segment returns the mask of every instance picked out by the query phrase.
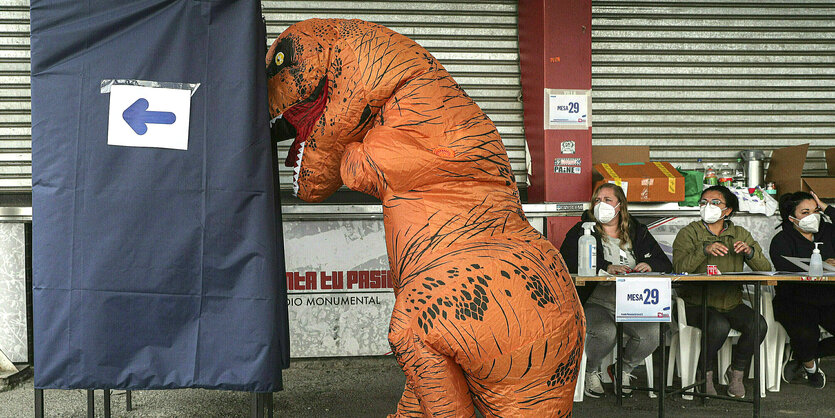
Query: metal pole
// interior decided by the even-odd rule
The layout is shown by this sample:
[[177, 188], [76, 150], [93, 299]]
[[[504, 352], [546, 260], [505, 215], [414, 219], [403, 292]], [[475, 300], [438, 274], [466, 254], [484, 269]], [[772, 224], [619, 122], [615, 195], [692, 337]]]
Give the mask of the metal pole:
[[760, 326], [760, 316], [761, 294], [760, 283], [758, 280], [755, 284], [754, 310], [755, 326], [755, 340], [757, 343], [754, 354], [754, 372], [755, 376], [753, 411], [753, 417], [758, 418], [760, 415], [760, 379], [762, 378], [760, 375], [760, 335], [761, 331]]
[[664, 403], [666, 384], [666, 361], [667, 363], [665, 348], [666, 348], [665, 333], [663, 322], [658, 324], [660, 329], [659, 338], [659, 346], [661, 350], [661, 370], [660, 377], [655, 380], [656, 382], [660, 382], [659, 398], [659, 418], [664, 418]]
[[90, 418], [95, 418], [95, 407], [94, 390], [87, 390], [87, 417]]
[[622, 345], [623, 331], [623, 322], [617, 322], [616, 344], [617, 350], [617, 357], [615, 367], [615, 372], [613, 378], [617, 405], [622, 406], [623, 397], [621, 392], [623, 391], [621, 378], [622, 374], [623, 344]]
[[[702, 379], [703, 382], [701, 386], [702, 394], [706, 394], [706, 390], [707, 382], [706, 377], [708, 369], [707, 358], [707, 339], [708, 335], [707, 316], [707, 283], [703, 282], [702, 285], [702, 320], [701, 329], [702, 333], [701, 346]], [[704, 407], [706, 403], [706, 397], [702, 396], [701, 399], [701, 403]]]
[[132, 394], [130, 390], [129, 390], [127, 391], [126, 392], [126, 410], [128, 411], [132, 411]]
[[262, 412], [260, 406], [260, 399], [257, 393], [252, 392], [251, 397], [251, 414], [252, 418], [263, 418]]
[[104, 396], [103, 400], [104, 416], [106, 418], [111, 418], [111, 390], [109, 389], [104, 389], [103, 392]]
[[34, 410], [35, 408], [34, 414], [35, 418], [44, 418], [44, 400], [43, 389], [39, 389], [35, 388], [34, 391], [34, 397], [35, 401]]

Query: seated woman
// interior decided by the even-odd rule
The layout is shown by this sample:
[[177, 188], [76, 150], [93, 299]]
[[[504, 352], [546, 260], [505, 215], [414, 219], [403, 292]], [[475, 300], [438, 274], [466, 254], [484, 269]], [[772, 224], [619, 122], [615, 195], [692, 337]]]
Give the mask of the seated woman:
[[[815, 359], [835, 354], [835, 336], [820, 340], [819, 326], [835, 335], [835, 286], [829, 284], [780, 282], [777, 287], [773, 307], [775, 319], [783, 325], [791, 340], [794, 360], [787, 362], [783, 370], [783, 378], [785, 382], [804, 381], [816, 388], [824, 388], [826, 375], [819, 369]], [[805, 270], [788, 261], [782, 256], [809, 258], [816, 242], [822, 243], [818, 247], [825, 262], [835, 266], [835, 226], [828, 222], [821, 222], [820, 209], [831, 218], [835, 218], [835, 208], [820, 201], [816, 195], [803, 192], [785, 194], [780, 198], [781, 230], [771, 240], [770, 255], [776, 270], [800, 272]]]
[[[680, 230], [673, 243], [673, 263], [675, 272], [706, 274], [708, 265], [716, 265], [720, 272], [741, 272], [746, 262], [754, 271], [771, 271], [771, 266], [758, 244], [747, 230], [732, 223], [729, 219], [739, 208], [738, 198], [725, 186], [712, 186], [702, 192], [699, 204], [701, 220], [692, 222]], [[743, 381], [744, 372], [756, 348], [766, 335], [767, 327], [764, 319], [759, 314], [760, 326], [759, 341], [755, 341], [754, 310], [742, 303], [742, 285], [732, 283], [713, 283], [706, 286], [698, 284], [683, 284], [678, 290], [678, 295], [686, 302], [685, 311], [688, 324], [704, 329], [702, 323], [702, 290], [707, 291], [707, 351], [705, 355], [708, 367], [705, 374], [708, 394], [716, 394], [713, 382], [713, 371], [718, 351], [724, 343], [732, 327], [742, 333], [733, 353], [731, 366], [727, 372], [729, 380], [728, 395], [741, 398], [745, 396]]]
[[[596, 222], [593, 234], [597, 241], [597, 267], [615, 275], [631, 271], [644, 272], [654, 271], [669, 272], [672, 267], [670, 261], [646, 227], [629, 214], [623, 189], [613, 184], [603, 184], [596, 189], [592, 197], [593, 212], [585, 211], [581, 219], [567, 234], [560, 250], [570, 272], [576, 274], [578, 269], [578, 239], [583, 235], [582, 222]], [[612, 351], [616, 343], [615, 302], [615, 286], [612, 281], [594, 285], [598, 282], [589, 282], [578, 290], [585, 309], [587, 332], [585, 346], [587, 361], [585, 381], [585, 395], [596, 398], [604, 394], [599, 369], [604, 357]], [[623, 354], [622, 385], [630, 385], [631, 371], [657, 348], [659, 340], [659, 326], [655, 323], [624, 323], [625, 344]], [[625, 397], [631, 395], [631, 389], [621, 391]], [[611, 378], [614, 374], [614, 368], [610, 365], [608, 369]]]

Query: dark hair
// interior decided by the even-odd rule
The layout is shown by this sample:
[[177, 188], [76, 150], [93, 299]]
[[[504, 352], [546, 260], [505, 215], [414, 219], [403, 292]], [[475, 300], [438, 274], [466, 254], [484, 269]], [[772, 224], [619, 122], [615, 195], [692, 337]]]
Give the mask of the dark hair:
[[809, 200], [814, 200], [814, 197], [809, 193], [801, 191], [782, 194], [779, 199], [779, 209], [783, 224], [789, 222], [788, 216], [793, 216], [797, 207], [802, 201]]
[[726, 207], [732, 210], [730, 214], [725, 218], [729, 218], [735, 213], [739, 210], [739, 203], [738, 199], [727, 187], [719, 185], [715, 185], [703, 190], [700, 198], [701, 200], [706, 192], [712, 191], [716, 191], [721, 193], [725, 201]]

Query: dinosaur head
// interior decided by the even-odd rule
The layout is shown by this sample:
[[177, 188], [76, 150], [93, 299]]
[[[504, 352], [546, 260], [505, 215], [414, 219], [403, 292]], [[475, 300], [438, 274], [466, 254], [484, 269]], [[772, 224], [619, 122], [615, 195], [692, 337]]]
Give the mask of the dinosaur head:
[[274, 141], [295, 138], [284, 164], [294, 168], [294, 194], [306, 201], [320, 201], [331, 195], [343, 184], [340, 174], [340, 163], [348, 143], [361, 141], [374, 124], [381, 108], [412, 75], [423, 68], [415, 63], [417, 54], [426, 52], [411, 40], [379, 25], [358, 20], [328, 19], [310, 19], [291, 25], [273, 43], [266, 56], [270, 111], [272, 119], [271, 131]]
[[[267, 53], [266, 64], [269, 92], [270, 113], [272, 118], [271, 129], [272, 138], [278, 141], [295, 138], [284, 164], [294, 169], [293, 182], [294, 193], [307, 201], [320, 201], [336, 191], [342, 183], [339, 177], [339, 158], [329, 159], [312, 151], [308, 145], [315, 143], [314, 148], [332, 148], [337, 145], [328, 143], [337, 139], [335, 133], [324, 130], [325, 114], [329, 99], [328, 72], [336, 32], [332, 30], [319, 30], [314, 26], [303, 22], [287, 29], [273, 44]], [[311, 182], [305, 181], [315, 172], [317, 177]], [[305, 165], [312, 165], [314, 169], [305, 169]]]

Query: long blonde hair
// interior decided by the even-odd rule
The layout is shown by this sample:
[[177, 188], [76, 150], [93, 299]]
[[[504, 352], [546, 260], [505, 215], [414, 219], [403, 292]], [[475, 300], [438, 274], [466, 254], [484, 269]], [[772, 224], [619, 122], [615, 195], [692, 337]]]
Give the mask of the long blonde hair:
[[618, 237], [620, 241], [619, 247], [624, 250], [632, 250], [632, 244], [629, 232], [630, 226], [630, 218], [628, 210], [627, 200], [622, 188], [616, 184], [610, 183], [603, 183], [594, 192], [591, 199], [591, 204], [589, 214], [591, 218], [595, 223], [595, 229], [600, 235], [602, 239], [607, 239], [608, 235], [602, 229], [600, 221], [595, 218], [593, 209], [600, 191], [605, 188], [611, 189], [620, 204], [620, 209], [618, 223]]

